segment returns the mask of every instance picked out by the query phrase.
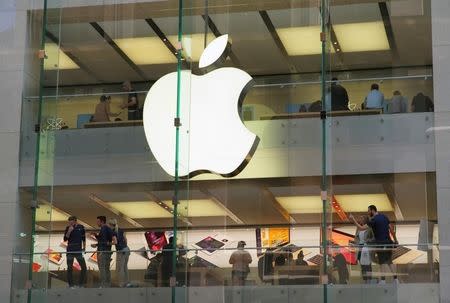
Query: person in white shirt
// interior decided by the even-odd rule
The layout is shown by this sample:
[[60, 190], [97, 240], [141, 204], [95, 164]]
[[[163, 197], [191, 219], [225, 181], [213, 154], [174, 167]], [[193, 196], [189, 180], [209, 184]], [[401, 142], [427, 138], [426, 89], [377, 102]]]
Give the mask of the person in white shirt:
[[246, 244], [244, 241], [239, 241], [237, 247], [237, 251], [233, 252], [229, 260], [229, 263], [232, 264], [232, 285], [239, 286], [243, 286], [250, 270], [249, 269], [249, 265], [252, 261], [252, 258], [249, 252], [245, 251], [244, 248]]
[[364, 101], [364, 108], [367, 109], [383, 109], [384, 107], [384, 96], [379, 90], [379, 85], [375, 83], [371, 85], [371, 90], [366, 97]]
[[[372, 264], [372, 259], [370, 250], [369, 245], [374, 239], [373, 231], [370, 228], [365, 230], [358, 230], [357, 228], [355, 239], [355, 244], [359, 246], [358, 256], [358, 260], [361, 266], [361, 274], [364, 282], [369, 284], [371, 280]], [[358, 221], [359, 224], [362, 225], [368, 224], [369, 220], [368, 216], [361, 216]]]

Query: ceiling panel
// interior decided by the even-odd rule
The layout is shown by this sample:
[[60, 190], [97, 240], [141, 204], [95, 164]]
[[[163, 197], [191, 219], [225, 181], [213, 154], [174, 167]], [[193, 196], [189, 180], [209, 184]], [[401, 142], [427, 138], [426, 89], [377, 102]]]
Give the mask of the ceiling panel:
[[232, 47], [233, 51], [242, 64], [243, 69], [253, 75], [270, 74], [289, 73], [289, 69], [280, 51], [277, 47], [261, 17], [257, 12], [247, 12], [245, 13], [219, 14], [211, 15], [211, 18], [221, 33], [224, 34], [228, 33], [232, 41]]
[[[60, 27], [53, 25], [49, 27], [49, 31], [54, 35], [59, 38], [60, 42], [64, 49], [69, 51], [83, 63], [90, 68], [99, 79], [104, 82], [121, 82], [125, 80], [142, 80], [139, 76], [123, 59], [95, 30], [89, 23], [76, 23], [74, 24], [64, 24]], [[70, 84], [78, 84], [75, 81], [66, 83], [63, 78], [60, 82], [61, 85]], [[82, 82], [84, 78], [80, 77], [77, 81]]]

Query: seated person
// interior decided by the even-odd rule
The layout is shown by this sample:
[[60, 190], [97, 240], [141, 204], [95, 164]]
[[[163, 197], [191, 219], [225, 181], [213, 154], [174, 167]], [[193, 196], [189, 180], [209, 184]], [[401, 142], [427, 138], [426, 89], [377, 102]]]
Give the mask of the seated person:
[[364, 109], [383, 109], [384, 105], [384, 96], [379, 90], [379, 85], [375, 83], [371, 85], [371, 90], [368, 94], [364, 101], [363, 106]]
[[395, 114], [396, 113], [406, 113], [407, 111], [407, 101], [405, 97], [401, 95], [401, 92], [397, 90], [398, 91], [394, 91], [393, 96], [390, 103], [388, 105], [388, 109], [389, 113]]
[[321, 100], [318, 100], [314, 102], [310, 105], [309, 110], [309, 112], [321, 112], [322, 110], [322, 104]]
[[92, 119], [92, 122], [110, 122], [110, 117], [116, 117], [121, 113], [111, 113], [110, 108], [110, 102], [111, 98], [110, 96], [102, 95], [100, 98], [100, 102], [96, 105], [95, 112]]
[[412, 99], [411, 110], [413, 112], [433, 112], [434, 110], [434, 105], [430, 97], [426, 96], [421, 92], [420, 92]]
[[349, 110], [348, 106], [349, 102], [349, 99], [347, 91], [343, 86], [339, 84], [338, 79], [334, 77], [333, 79], [332, 77], [332, 82], [330, 88], [331, 106], [331, 110], [336, 111]]
[[295, 261], [296, 265], [303, 266], [308, 266], [308, 264], [304, 259], [304, 255], [303, 250], [300, 250], [300, 251], [297, 256], [296, 263]]

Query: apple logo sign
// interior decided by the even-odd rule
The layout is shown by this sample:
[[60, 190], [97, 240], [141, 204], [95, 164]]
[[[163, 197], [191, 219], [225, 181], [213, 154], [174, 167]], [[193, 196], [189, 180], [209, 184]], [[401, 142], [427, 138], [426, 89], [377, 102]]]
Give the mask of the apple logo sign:
[[[218, 68], [226, 59], [231, 48], [231, 44], [228, 40], [228, 35], [223, 35], [212, 41], [204, 50], [199, 61], [199, 67], [204, 74], [195, 76], [190, 70], [184, 70], [180, 72], [180, 117], [178, 157], [179, 165], [178, 172], [180, 177], [191, 177], [203, 173], [213, 173], [228, 177], [236, 176], [244, 169], [254, 153], [259, 142], [259, 138], [245, 127], [239, 115], [243, 100], [247, 91], [254, 84], [251, 76], [242, 70], [236, 68], [226, 67]], [[177, 72], [173, 72], [162, 77], [151, 87], [146, 97], [143, 113], [145, 135], [151, 150], [156, 159], [163, 169], [171, 176], [175, 176], [176, 136], [176, 130], [174, 124], [177, 108]]]

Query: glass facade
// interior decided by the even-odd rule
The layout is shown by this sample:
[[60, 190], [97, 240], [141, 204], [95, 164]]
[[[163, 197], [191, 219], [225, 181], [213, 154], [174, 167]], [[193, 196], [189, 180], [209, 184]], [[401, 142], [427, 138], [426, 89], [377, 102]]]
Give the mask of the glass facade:
[[[369, 1], [194, 1], [134, 1], [71, 4], [63, 1], [45, 0], [45, 9], [29, 16], [38, 20], [42, 33], [33, 46], [40, 49], [40, 71], [39, 94], [22, 97], [21, 176], [20, 200], [33, 202], [33, 207], [22, 214], [26, 221], [20, 239], [29, 245], [13, 254], [13, 302], [107, 301], [156, 302], [296, 302], [307, 298], [314, 302], [373, 302], [439, 302], [439, 264], [434, 97], [431, 14], [431, 0], [375, 2]], [[105, 225], [97, 217], [106, 216]]]

